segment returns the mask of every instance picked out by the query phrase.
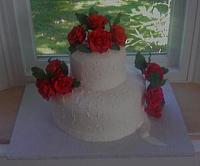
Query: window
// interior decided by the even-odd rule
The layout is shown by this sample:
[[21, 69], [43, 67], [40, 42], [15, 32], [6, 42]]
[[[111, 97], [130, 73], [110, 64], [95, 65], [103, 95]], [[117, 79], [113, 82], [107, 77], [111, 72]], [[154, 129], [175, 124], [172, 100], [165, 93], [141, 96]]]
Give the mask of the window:
[[[37, 0], [22, 0], [18, 1], [15, 1], [15, 9], [21, 48], [24, 59], [25, 70], [30, 76], [30, 66], [37, 65], [43, 66], [46, 62], [49, 56], [55, 56], [57, 55], [65, 60], [69, 60], [66, 55], [67, 51], [67, 47], [66, 34], [75, 23], [74, 12], [79, 11], [86, 11], [91, 6], [96, 5], [98, 10], [102, 12], [114, 14], [123, 11], [124, 15], [122, 22], [126, 26], [129, 37], [127, 42], [128, 46], [128, 55], [134, 55], [134, 51], [140, 50], [144, 52], [154, 52], [153, 60], [165, 66], [171, 67], [172, 69], [168, 77], [173, 80], [186, 80], [187, 78], [188, 71], [193, 38], [196, 19], [197, 5], [197, 0], [126, 0], [72, 0], [45, 0], [41, 1]], [[134, 56], [129, 56], [130, 61], [134, 59]], [[111, 3], [114, 7], [110, 7]]]
[[103, 14], [108, 14], [114, 17], [120, 12], [122, 13], [121, 23], [126, 29], [127, 34], [128, 38], [127, 43], [127, 51], [130, 52], [142, 51], [145, 52], [154, 52], [159, 53], [166, 54], [167, 50], [170, 16], [170, 8], [171, 0], [87, 0], [89, 1], [81, 0], [77, 1], [65, 0], [31, 0], [31, 5], [33, 22], [35, 43], [36, 50], [36, 54], [40, 56], [43, 55], [57, 55], [69, 53], [67, 49], [69, 46], [66, 40], [66, 33], [69, 32], [76, 23], [75, 12], [82, 12], [86, 13], [90, 7], [95, 6], [95, 9], [99, 11]]

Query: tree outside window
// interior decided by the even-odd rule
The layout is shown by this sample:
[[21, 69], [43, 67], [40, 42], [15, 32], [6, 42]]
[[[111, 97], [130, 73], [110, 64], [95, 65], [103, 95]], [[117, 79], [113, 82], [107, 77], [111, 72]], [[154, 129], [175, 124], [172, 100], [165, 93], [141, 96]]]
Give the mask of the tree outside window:
[[108, 14], [114, 17], [117, 13], [121, 12], [122, 14], [121, 24], [126, 28], [128, 38], [127, 43], [127, 51], [130, 52], [142, 51], [143, 52], [150, 52], [165, 53], [167, 52], [167, 48], [170, 18], [170, 8], [171, 0], [41, 0], [31, 0], [32, 16], [33, 20], [34, 32], [35, 43], [36, 51], [37, 55], [59, 55], [68, 53], [68, 44], [66, 38], [67, 33], [77, 23], [74, 14], [77, 12], [83, 12], [87, 13], [89, 8], [93, 6], [99, 11], [103, 14]]

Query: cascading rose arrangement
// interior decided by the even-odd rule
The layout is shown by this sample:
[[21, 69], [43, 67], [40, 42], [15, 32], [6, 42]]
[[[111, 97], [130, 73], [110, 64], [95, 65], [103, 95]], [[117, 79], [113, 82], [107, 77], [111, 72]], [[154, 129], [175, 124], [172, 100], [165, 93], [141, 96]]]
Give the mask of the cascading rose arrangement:
[[149, 62], [146, 62], [145, 57], [139, 53], [137, 53], [135, 61], [135, 65], [142, 73], [146, 82], [147, 82], [147, 87], [145, 93], [145, 112], [149, 115], [156, 118], [160, 118], [162, 115], [163, 107], [165, 103], [164, 96], [163, 92], [162, 87], [166, 82], [165, 78], [164, 80], [164, 76], [167, 72], [168, 74], [168, 69], [164, 67], [161, 67], [159, 64], [151, 62], [151, 58], [149, 56]]
[[72, 53], [77, 50], [81, 51], [82, 52], [96, 52], [101, 53], [105, 52], [109, 49], [120, 50], [120, 47], [124, 46], [127, 38], [124, 28], [119, 24], [121, 15], [120, 13], [117, 15], [115, 19], [112, 19], [109, 15], [105, 16], [101, 15], [96, 11], [92, 8], [91, 8], [88, 15], [77, 13], [76, 12], [76, 16], [80, 24], [76, 26], [68, 33], [67, 38], [70, 45], [69, 49], [71, 53]]

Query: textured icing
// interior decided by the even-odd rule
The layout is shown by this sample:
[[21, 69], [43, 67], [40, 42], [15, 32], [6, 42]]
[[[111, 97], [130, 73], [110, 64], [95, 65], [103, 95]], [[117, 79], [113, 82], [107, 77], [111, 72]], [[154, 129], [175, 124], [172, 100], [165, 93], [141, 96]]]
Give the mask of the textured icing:
[[55, 110], [53, 114], [56, 125], [66, 132], [80, 139], [88, 141], [110, 141], [119, 139], [129, 135], [136, 131], [145, 121], [145, 115], [142, 101], [144, 90], [144, 81], [141, 75], [133, 72], [126, 72], [125, 60], [126, 54], [124, 47], [119, 51], [110, 50], [107, 52], [102, 54], [96, 53], [87, 54], [87, 53], [76, 52], [70, 55], [70, 59], [71, 75], [81, 81], [81, 87], [74, 89], [72, 94], [64, 96], [57, 96], [53, 101], [55, 104]]
[[71, 74], [77, 79], [81, 81], [81, 86], [87, 90], [97, 91], [102, 90], [106, 90], [117, 87], [120, 84], [126, 80], [125, 58], [126, 53], [124, 48], [120, 48], [122, 49], [120, 51], [110, 50], [105, 53], [100, 54], [98, 53], [91, 53], [89, 54], [80, 52], [76, 52], [71, 55], [70, 56]]
[[140, 75], [133, 73], [129, 73], [127, 79], [123, 83], [116, 87], [106, 91], [88, 91], [81, 87], [74, 90], [70, 96], [58, 97], [53, 100], [56, 106], [56, 111], [53, 112], [54, 119], [57, 125], [66, 132], [78, 138], [88, 141], [109, 141], [116, 140], [122, 138], [131, 134], [139, 128], [143, 123], [145, 118], [145, 114], [143, 110], [143, 105], [142, 100], [144, 89], [144, 83], [143, 79]]

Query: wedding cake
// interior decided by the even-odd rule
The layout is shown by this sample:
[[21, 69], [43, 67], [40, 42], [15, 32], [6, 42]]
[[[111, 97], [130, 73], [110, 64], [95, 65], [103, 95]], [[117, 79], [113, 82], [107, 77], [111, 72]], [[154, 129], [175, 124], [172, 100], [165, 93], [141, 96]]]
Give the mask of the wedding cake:
[[66, 132], [78, 138], [89, 141], [110, 141], [122, 138], [133, 133], [143, 124], [145, 117], [144, 106], [142, 102], [142, 98], [144, 93], [144, 81], [141, 76], [133, 73], [128, 73], [126, 70], [125, 63], [126, 53], [124, 48], [119, 51], [110, 50], [102, 55], [98, 55], [98, 53], [93, 53], [89, 55], [86, 53], [75, 52], [70, 57], [71, 74], [81, 82], [81, 86], [73, 90], [72, 94], [59, 97], [55, 99], [56, 109], [53, 113], [54, 119], [57, 125]]
[[[70, 45], [69, 49], [71, 53], [69, 57], [70, 70], [64, 61], [56, 60], [50, 60], [44, 71], [43, 69], [36, 67], [32, 68], [33, 75], [36, 77], [36, 85], [40, 94], [44, 99], [52, 101], [55, 107], [53, 114], [53, 118], [57, 126], [65, 132], [79, 139], [93, 142], [98, 141], [103, 142], [117, 140], [134, 133], [138, 129], [142, 127], [148, 119], [146, 113], [157, 118], [161, 117], [162, 108], [164, 104], [164, 99], [161, 86], [165, 83], [163, 76], [168, 70], [162, 67], [157, 64], [149, 62], [147, 63], [144, 57], [137, 54], [135, 62], [136, 68], [140, 69], [141, 73], [128, 70], [126, 63], [126, 56], [125, 43], [127, 38], [123, 27], [119, 24], [121, 15], [119, 13], [114, 20], [108, 16], [102, 16], [92, 8], [89, 12], [89, 15], [81, 14], [76, 14], [78, 20], [80, 24], [76, 26], [68, 33], [67, 38]], [[146, 90], [145, 80], [150, 81]]]

